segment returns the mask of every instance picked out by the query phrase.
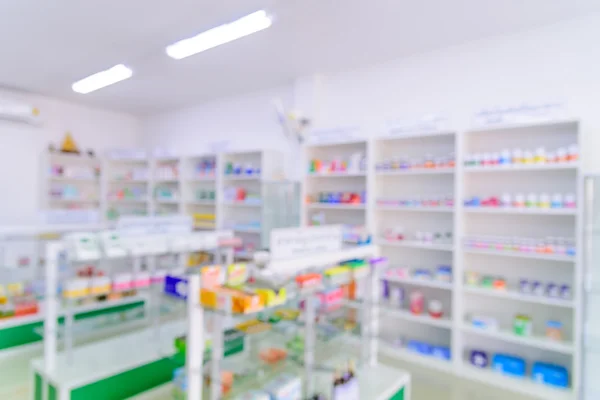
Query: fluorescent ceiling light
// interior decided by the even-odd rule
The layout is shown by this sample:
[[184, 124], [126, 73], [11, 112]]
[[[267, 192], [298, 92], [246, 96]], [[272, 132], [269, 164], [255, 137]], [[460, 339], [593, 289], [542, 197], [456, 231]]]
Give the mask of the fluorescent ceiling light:
[[131, 69], [122, 64], [120, 64], [108, 69], [94, 74], [74, 83], [72, 86], [73, 91], [83, 94], [86, 94], [102, 88], [130, 78], [133, 74]]
[[268, 15], [266, 11], [260, 10], [227, 24], [222, 25], [199, 34], [193, 37], [179, 41], [167, 47], [166, 51], [169, 56], [175, 59], [181, 59], [238, 39], [263, 30], [269, 28], [272, 24], [272, 17]]

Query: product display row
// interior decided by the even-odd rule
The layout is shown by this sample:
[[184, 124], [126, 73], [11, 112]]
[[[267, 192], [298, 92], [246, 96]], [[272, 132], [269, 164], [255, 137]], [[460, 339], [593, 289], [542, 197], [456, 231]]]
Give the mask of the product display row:
[[98, 201], [98, 194], [94, 188], [86, 187], [81, 187], [74, 184], [53, 184], [50, 189], [49, 196], [51, 200], [60, 200], [67, 201], [71, 200], [76, 201]]
[[192, 179], [196, 178], [200, 179], [205, 178], [215, 178], [217, 166], [216, 162], [216, 158], [210, 159], [203, 159], [196, 162], [193, 167], [192, 174]]
[[448, 153], [450, 154], [439, 156], [435, 156], [428, 154], [421, 158], [413, 157], [400, 156], [386, 159], [376, 163], [375, 166], [376, 170], [381, 172], [386, 171], [420, 169], [450, 169], [455, 167], [455, 153]]
[[413, 207], [454, 207], [454, 199], [451, 194], [444, 196], [429, 196], [405, 198], [398, 199], [394, 198], [381, 198], [377, 200], [377, 204], [383, 206]]
[[177, 163], [172, 163], [168, 164], [160, 164], [156, 167], [155, 172], [155, 179], [158, 181], [174, 181], [179, 179], [179, 167]]
[[577, 250], [575, 239], [573, 238], [552, 237], [540, 238], [489, 236], [477, 235], [479, 236], [469, 236], [465, 237], [464, 242], [466, 248], [483, 249], [487, 249], [510, 252], [554, 254], [560, 255], [575, 256]]
[[422, 315], [425, 311], [425, 305], [427, 302], [427, 313], [429, 317], [436, 319], [440, 319], [445, 316], [443, 303], [437, 299], [433, 298], [426, 301], [425, 296], [422, 291], [416, 290], [409, 291], [408, 300], [408, 304], [406, 304], [406, 296], [405, 289], [401, 287], [392, 285], [388, 280], [382, 280], [382, 294], [381, 299], [382, 303], [386, 303], [394, 309], [402, 310], [405, 309], [414, 315]]
[[[572, 296], [572, 290], [571, 285], [558, 282], [550, 282], [544, 283], [540, 280], [529, 278], [520, 278], [518, 282], [518, 287], [517, 291], [522, 294], [537, 296], [543, 296], [549, 298], [561, 299], [566, 300], [570, 300]], [[477, 272], [467, 271], [465, 277], [465, 282], [468, 286], [500, 291], [505, 291], [509, 290], [506, 279], [502, 277], [495, 277], [488, 275], [482, 275]]]
[[261, 177], [261, 168], [252, 163], [241, 163], [227, 162], [225, 165], [224, 174], [226, 177], [235, 176], [242, 176]]
[[391, 267], [385, 271], [384, 279], [399, 280], [413, 279], [429, 281], [434, 281], [446, 283], [451, 283], [453, 279], [452, 268], [450, 265], [438, 265], [435, 269], [421, 268], [395, 267]]
[[569, 386], [569, 373], [565, 367], [537, 361], [533, 363], [529, 372], [528, 371], [527, 362], [523, 358], [509, 354], [497, 353], [492, 355], [484, 351], [474, 349], [469, 352], [469, 360], [471, 364], [477, 368], [484, 369], [492, 368], [491, 369], [506, 375], [518, 378], [524, 378], [528, 376], [534, 381], [538, 383], [561, 388], [565, 388]]
[[261, 205], [261, 196], [259, 192], [246, 189], [242, 187], [226, 187], [223, 193], [225, 202], [253, 204], [256, 205]]
[[517, 148], [512, 150], [504, 149], [500, 152], [484, 153], [474, 153], [465, 155], [465, 166], [490, 166], [520, 164], [534, 164], [557, 163], [562, 164], [575, 162], [579, 160], [579, 148], [575, 143], [566, 147], [561, 147], [552, 151], [548, 151], [543, 147], [539, 147], [534, 150]]
[[[529, 315], [523, 314], [519, 314], [514, 317], [513, 322], [512, 329], [503, 331], [510, 334], [521, 337], [544, 337], [548, 340], [559, 342], [564, 342], [563, 324], [561, 321], [553, 320], [547, 320], [545, 324], [546, 329], [544, 333], [538, 332], [534, 332], [533, 325], [533, 318]], [[503, 330], [497, 318], [487, 315], [472, 315], [469, 319], [471, 326], [479, 330], [483, 330], [493, 332], [498, 332]]]
[[342, 204], [366, 204], [366, 190], [361, 192], [321, 192], [314, 196], [309, 196], [308, 201], [310, 203]]
[[199, 188], [195, 190], [194, 195], [194, 200], [202, 202], [203, 201], [214, 201], [216, 198], [216, 191], [211, 189], [207, 189]]
[[511, 194], [505, 193], [499, 196], [481, 197], [483, 196], [474, 196], [465, 200], [464, 205], [468, 207], [493, 207], [516, 208], [563, 209], [573, 209], [577, 207], [576, 196], [571, 193], [564, 194], [556, 193], [552, 195], [545, 193], [531, 193], [527, 195], [521, 193]]
[[101, 172], [99, 167], [83, 166], [74, 165], [52, 164], [50, 168], [49, 174], [51, 178], [61, 179], [86, 180], [94, 180], [99, 178]]
[[149, 167], [134, 166], [132, 167], [127, 167], [123, 169], [116, 169], [113, 174], [111, 178], [112, 181], [120, 182], [137, 181], [148, 181], [150, 178]]
[[346, 157], [338, 157], [334, 159], [329, 159], [325, 160], [319, 159], [312, 159], [309, 163], [309, 174], [334, 174], [355, 173], [366, 172], [367, 162], [365, 154], [361, 152], [356, 152]]
[[415, 241], [423, 243], [452, 244], [453, 238], [452, 232], [446, 231], [430, 232], [432, 231], [420, 231], [410, 234], [406, 234], [403, 227], [386, 228], [383, 233], [383, 238], [389, 241], [395, 241], [399, 242], [404, 241]]
[[39, 306], [38, 301], [41, 294], [43, 282], [39, 282], [39, 285], [28, 284], [27, 286], [22, 283], [13, 283], [5, 285], [0, 285], [0, 321], [9, 318], [37, 314], [39, 310]]
[[147, 189], [142, 187], [128, 187], [109, 191], [108, 196], [109, 201], [135, 200], [136, 201], [146, 201], [148, 198]]
[[167, 186], [158, 186], [154, 189], [155, 195], [156, 200], [161, 201], [178, 201], [180, 197], [179, 189]]

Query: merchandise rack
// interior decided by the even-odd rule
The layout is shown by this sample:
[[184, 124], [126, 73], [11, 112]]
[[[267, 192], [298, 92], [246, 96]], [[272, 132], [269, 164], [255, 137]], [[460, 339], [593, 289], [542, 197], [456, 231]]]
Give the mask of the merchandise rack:
[[[20, 226], [5, 226], [0, 228], [0, 281], [1, 285], [27, 281], [42, 281], [45, 274], [40, 262], [44, 257], [44, 246], [47, 241], [55, 240], [68, 233], [82, 231], [100, 231], [107, 227], [102, 224], [74, 224], [70, 225], [42, 225]], [[39, 345], [42, 338], [34, 334], [34, 329], [43, 326], [45, 308], [43, 298], [38, 301], [39, 310], [36, 314], [6, 318], [0, 320], [0, 356], [19, 352], [31, 345]], [[77, 310], [76, 315], [81, 316], [90, 312], [102, 311], [108, 313], [118, 310], [123, 304], [118, 301], [109, 303], [100, 303]], [[6, 259], [12, 255], [13, 258], [27, 256], [32, 260], [28, 268], [18, 268]], [[64, 316], [64, 312], [60, 309], [59, 316]]]
[[[149, 320], [153, 326], [142, 331], [73, 349], [74, 308], [67, 306], [65, 318], [64, 352], [58, 355], [58, 300], [56, 294], [58, 279], [58, 269], [66, 253], [68, 263], [94, 260], [131, 258], [134, 262], [134, 269], [144, 257], [153, 273], [156, 263], [155, 258], [162, 254], [178, 254], [178, 271], [184, 270], [189, 252], [222, 249], [221, 243], [229, 248], [226, 252], [228, 261], [233, 258], [233, 245], [235, 241], [231, 231], [196, 233], [183, 232], [174, 225], [172, 233], [165, 233], [169, 226], [157, 227], [162, 233], [141, 234], [133, 219], [129, 230], [117, 235], [116, 231], [107, 232], [101, 237], [112, 237], [109, 241], [104, 240], [102, 249], [91, 245], [94, 234], [79, 234], [61, 241], [51, 242], [47, 247], [46, 312], [44, 328], [44, 357], [33, 361], [32, 393], [38, 398], [45, 399], [55, 398], [59, 400], [67, 399], [76, 393], [96, 396], [99, 392], [114, 390], [114, 380], [120, 380], [130, 386], [117, 388], [131, 396], [163, 383], [159, 379], [169, 375], [176, 366], [170, 359], [173, 355], [173, 339], [185, 331], [185, 323], [178, 321], [162, 324], [160, 320], [160, 293], [150, 292]], [[131, 377], [143, 370], [149, 374], [148, 382], [131, 382]]]
[[[306, 146], [305, 171], [314, 148], [319, 149], [321, 158], [335, 158], [341, 149], [361, 143], [368, 149], [366, 177], [339, 177], [335, 174], [304, 175], [304, 199], [317, 182], [345, 182], [364, 178], [367, 183], [367, 201], [365, 209], [348, 210], [337, 204], [325, 204], [320, 211], [303, 204], [303, 223], [308, 224], [310, 212], [338, 213], [341, 223], [351, 223], [353, 217], [365, 213], [368, 230], [375, 235], [384, 255], [390, 257], [390, 266], [433, 267], [440, 264], [452, 264], [453, 280], [450, 284], [412, 279], [396, 282], [409, 292], [419, 288], [427, 297], [444, 301], [446, 315], [451, 315], [449, 326], [432, 326], [427, 319], [405, 319], [402, 325], [382, 322], [381, 334], [393, 338], [400, 336], [427, 338], [432, 342], [451, 346], [452, 362], [419, 355], [390, 344], [389, 356], [454, 373], [460, 376], [505, 387], [546, 400], [576, 399], [581, 389], [582, 307], [582, 221], [583, 203], [581, 162], [535, 164], [466, 166], [467, 154], [499, 151], [505, 148], [534, 149], [544, 147], [550, 151], [573, 144], [580, 145], [578, 120], [559, 120], [535, 123], [487, 126], [464, 132], [438, 131], [399, 135], [392, 130], [387, 137]], [[552, 362], [566, 366], [570, 374], [570, 387], [565, 390], [537, 384], [529, 379], [517, 379], [501, 375], [489, 369], [477, 370], [465, 356], [472, 347], [491, 352], [507, 352], [525, 357], [530, 371], [532, 360]], [[575, 238], [576, 256], [465, 247], [464, 239], [470, 235], [520, 236], [538, 238], [549, 236]], [[516, 209], [496, 207], [465, 207], [462, 202], [470, 196], [499, 196], [503, 193], [575, 193], [578, 207], [565, 209]], [[450, 169], [421, 169], [377, 171], [377, 164], [388, 157], [436, 155], [455, 152], [455, 167]], [[380, 236], [384, 228], [401, 224], [407, 233], [447, 228], [453, 231], [453, 242], [427, 244], [413, 240], [393, 241]], [[573, 297], [564, 300], [523, 294], [515, 287], [521, 277], [546, 283], [569, 284]], [[379, 196], [392, 196], [396, 193], [409, 196], [453, 195], [454, 206], [423, 206], [391, 204], [377, 201]], [[502, 276], [507, 279], [508, 290], [503, 292], [468, 286], [464, 282], [466, 271], [479, 272], [483, 275]], [[534, 337], [523, 339], [505, 331], [511, 327], [510, 321], [517, 314], [527, 314], [534, 318]], [[495, 334], [471, 329], [468, 319], [472, 313], [495, 316], [503, 329]], [[537, 338], [544, 335], [543, 324], [550, 319], [562, 320], [565, 340], [555, 346]], [[497, 314], [500, 301], [505, 311]], [[405, 316], [393, 310], [396, 315]]]
[[[410, 376], [406, 373], [378, 365], [378, 327], [379, 323], [377, 302], [378, 292], [378, 275], [377, 268], [371, 268], [364, 300], [361, 304], [352, 305], [362, 310], [362, 325], [360, 343], [360, 357], [365, 366], [359, 368], [357, 376], [359, 380], [360, 398], [377, 400], [402, 399], [410, 400]], [[210, 365], [211, 383], [209, 390], [203, 389], [203, 359], [205, 338], [204, 323], [206, 311], [200, 303], [200, 295], [188, 296], [188, 325], [186, 354], [187, 398], [198, 399], [206, 398], [216, 400], [221, 398], [221, 380], [213, 378], [220, 375], [223, 350], [223, 337], [220, 333], [226, 321], [232, 318], [230, 303], [226, 300], [224, 304], [224, 310], [211, 312], [213, 329]], [[270, 260], [266, 268], [293, 276], [302, 271], [326, 267], [350, 259], [377, 257], [379, 250], [373, 245], [301, 255], [295, 258]], [[305, 337], [304, 366], [287, 367], [286, 369], [304, 377], [305, 393], [313, 393], [316, 387], [323, 393], [329, 392], [315, 383], [314, 379], [321, 367], [329, 364], [328, 360], [322, 360], [314, 351], [315, 340], [316, 292], [300, 295], [305, 301]], [[200, 275], [189, 276], [188, 293], [200, 293], [201, 283]], [[256, 384], [236, 390], [240, 394], [251, 389], [261, 389]], [[294, 231], [302, 231], [301, 235], [311, 232], [311, 228], [301, 228]], [[288, 229], [285, 234], [288, 238], [293, 230]], [[251, 317], [251, 313], [238, 316]], [[259, 312], [269, 312], [267, 308]], [[340, 243], [342, 238], [340, 229]]]
[[[320, 192], [349, 192], [360, 193], [369, 192], [369, 185], [370, 175], [368, 169], [370, 154], [370, 146], [368, 140], [350, 140], [346, 141], [324, 143], [308, 144], [303, 148], [304, 160], [304, 182], [302, 193], [302, 205], [301, 220], [303, 224], [310, 225], [313, 220], [322, 220], [317, 224], [342, 224], [354, 226], [367, 226], [368, 218], [368, 203], [371, 199], [368, 195], [364, 203], [354, 204], [343, 204], [318, 202]], [[309, 171], [310, 161], [316, 159], [339, 163], [351, 159], [354, 154], [361, 154], [367, 159], [363, 169], [358, 165], [349, 165], [348, 171], [336, 172]], [[360, 163], [359, 159], [355, 159], [354, 164]], [[310, 197], [313, 201], [309, 202]]]

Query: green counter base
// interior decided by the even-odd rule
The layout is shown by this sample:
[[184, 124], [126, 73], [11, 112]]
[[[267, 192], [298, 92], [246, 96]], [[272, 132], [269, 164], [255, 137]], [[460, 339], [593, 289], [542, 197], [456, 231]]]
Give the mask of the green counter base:
[[173, 371], [183, 365], [183, 360], [179, 358], [164, 358], [154, 362], [138, 367], [84, 386], [60, 393], [53, 385], [45, 383], [43, 378], [39, 374], [35, 374], [34, 379], [34, 400], [123, 400], [131, 397], [166, 383], [172, 379]]
[[[42, 342], [42, 337], [34, 331], [43, 328], [43, 317], [39, 317], [42, 321], [29, 323], [22, 325], [14, 326], [4, 329], [0, 329], [0, 351], [38, 342]], [[134, 308], [143, 307], [144, 301], [139, 302], [113, 306], [108, 305], [104, 308], [77, 314], [74, 316], [75, 320], [83, 320], [96, 317], [102, 315], [124, 312]], [[64, 317], [59, 318], [59, 324], [64, 323]]]

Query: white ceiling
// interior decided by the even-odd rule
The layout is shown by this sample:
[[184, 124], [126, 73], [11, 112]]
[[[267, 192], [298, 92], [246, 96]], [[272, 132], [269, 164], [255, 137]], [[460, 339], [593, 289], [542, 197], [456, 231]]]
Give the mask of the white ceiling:
[[[340, 0], [89, 0], [9, 0], [0, 2], [0, 46], [4, 55], [0, 64], [0, 85], [111, 109], [140, 114], [157, 112], [195, 104], [215, 98], [290, 83], [294, 77], [320, 72], [326, 73], [359, 67], [488, 36], [512, 32], [600, 11], [600, 1], [594, 0]], [[163, 48], [169, 44], [264, 7], [275, 13], [277, 18], [272, 28], [240, 40], [179, 61], [168, 58]], [[134, 69], [134, 78], [87, 95], [77, 95], [70, 90], [72, 82], [119, 63], [124, 63]]]

